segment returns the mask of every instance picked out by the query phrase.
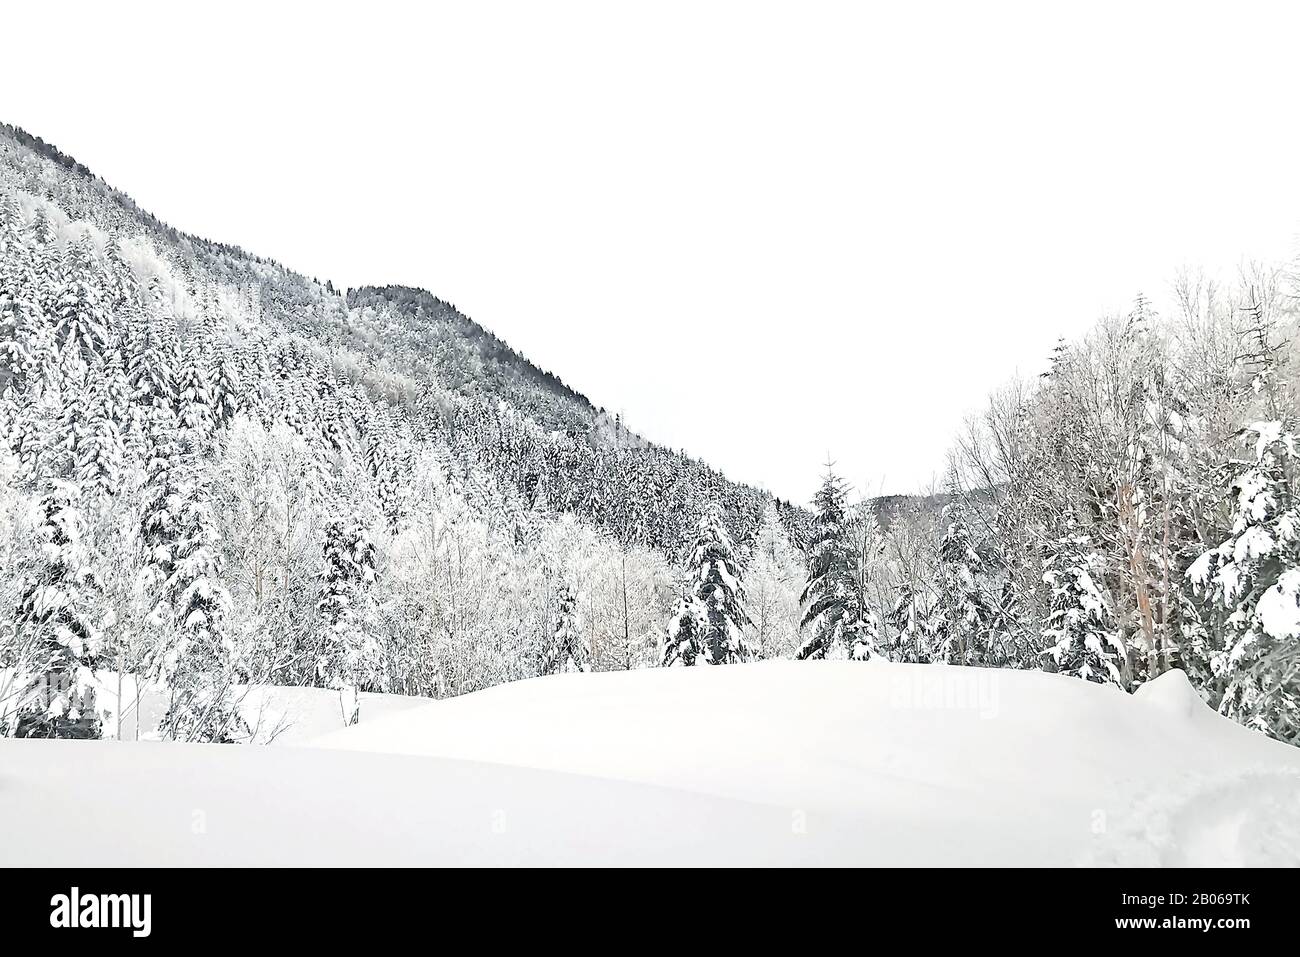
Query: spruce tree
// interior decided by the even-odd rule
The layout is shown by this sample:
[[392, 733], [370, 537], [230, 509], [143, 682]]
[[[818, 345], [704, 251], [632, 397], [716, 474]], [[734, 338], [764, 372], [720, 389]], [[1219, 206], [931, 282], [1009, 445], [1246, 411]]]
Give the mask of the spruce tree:
[[809, 547], [809, 574], [801, 599], [804, 610], [800, 626], [809, 632], [795, 656], [799, 660], [835, 657], [862, 657], [869, 652], [867, 642], [859, 641], [860, 636], [870, 637], [870, 627], [864, 606], [858, 556], [850, 538], [847, 485], [829, 466], [813, 502], [815, 510], [814, 528]]
[[63, 281], [58, 293], [55, 316], [57, 335], [62, 348], [66, 350], [78, 350], [87, 362], [97, 352], [104, 348], [108, 338], [108, 315], [101, 296], [102, 277], [98, 273], [89, 235], [84, 233], [68, 246], [63, 269]]
[[[212, 388], [212, 404], [214, 423], [217, 427], [225, 426], [241, 411], [244, 403], [235, 357], [229, 345], [223, 343], [217, 347]], [[331, 422], [338, 423], [339, 417], [332, 417]]]
[[53, 475], [45, 480], [40, 502], [42, 521], [37, 533], [41, 549], [17, 570], [21, 580], [19, 603], [15, 615], [18, 631], [30, 633], [40, 648], [38, 673], [29, 676], [31, 684], [19, 708], [16, 735], [20, 737], [100, 737], [92, 679], [100, 651], [101, 635], [95, 612], [99, 586], [86, 537], [77, 484]]
[[174, 509], [170, 547], [171, 574], [161, 587], [161, 599], [156, 607], [169, 642], [160, 661], [161, 673], [171, 693], [171, 704], [161, 726], [165, 737], [190, 741], [233, 741], [242, 724], [234, 702], [234, 685], [238, 679], [235, 645], [226, 630], [230, 596], [222, 580], [219, 537], [207, 499], [204, 478], [192, 468], [183, 470]]
[[70, 427], [80, 432], [74, 456], [74, 473], [92, 504], [117, 492], [122, 475], [124, 451], [118, 420], [118, 405], [126, 387], [118, 354], [112, 350], [107, 356], [98, 357], [85, 385], [81, 390], [75, 407], [78, 421]]
[[938, 601], [933, 632], [936, 657], [953, 664], [992, 665], [1002, 663], [993, 628], [997, 615], [995, 606], [986, 593], [987, 575], [984, 560], [976, 550], [965, 517], [957, 507], [950, 505], [943, 510], [947, 525], [939, 547]]
[[216, 412], [210, 372], [206, 360], [196, 344], [192, 340], [182, 356], [176, 387], [178, 423], [190, 448], [197, 451], [205, 448], [212, 435], [216, 421]]
[[133, 404], [140, 414], [156, 408], [165, 408], [174, 412], [177, 407], [177, 385], [178, 353], [175, 341], [175, 329], [171, 318], [142, 311], [132, 315], [127, 332], [127, 360], [126, 368]]
[[1050, 644], [1045, 652], [1060, 673], [1099, 683], [1111, 682], [1124, 688], [1123, 668], [1127, 659], [1109, 600], [1098, 578], [1104, 564], [1087, 536], [1076, 535], [1060, 539], [1053, 544], [1046, 562], [1043, 579], [1051, 591], [1048, 622], [1042, 636]]
[[933, 632], [933, 604], [925, 594], [908, 581], [898, 587], [897, 595], [886, 617], [887, 630], [891, 633], [889, 637], [889, 660], [906, 663], [927, 663], [931, 661], [934, 647]]
[[1242, 466], [1231, 486], [1233, 513], [1231, 532], [1223, 542], [1199, 556], [1188, 574], [1207, 608], [1206, 618], [1215, 623], [1224, 640], [1208, 654], [1210, 667], [1223, 686], [1219, 712], [1285, 741], [1300, 744], [1300, 469], [1295, 431], [1284, 421], [1256, 422], [1245, 431], [1245, 438], [1254, 440], [1253, 457]]
[[11, 387], [17, 392], [23, 391], [21, 337], [27, 314], [32, 307], [29, 302], [35, 279], [31, 265], [32, 255], [22, 238], [21, 221], [15, 198], [11, 195], [0, 199], [0, 392]]
[[359, 716], [359, 702], [356, 695], [359, 690], [385, 690], [379, 650], [367, 612], [368, 593], [377, 579], [377, 559], [375, 546], [365, 525], [355, 518], [331, 520], [325, 528], [324, 563], [317, 607], [321, 622], [315, 679], [320, 686], [339, 690], [344, 703], [345, 719], [351, 725]]
[[590, 668], [589, 654], [581, 632], [581, 625], [578, 612], [578, 595], [568, 581], [559, 585], [555, 625], [550, 656], [543, 666], [543, 673], [585, 672]]
[[148, 620], [160, 642], [145, 664], [168, 685], [170, 702], [159, 731], [166, 737], [183, 740], [226, 741], [238, 732], [241, 723], [233, 702], [233, 686], [237, 679], [235, 648], [225, 628], [230, 597], [222, 581], [219, 537], [208, 500], [207, 479], [201, 463], [187, 452], [173, 411], [165, 404], [149, 409], [141, 538], [145, 553], [144, 582], [152, 607]]
[[744, 636], [744, 629], [751, 624], [744, 606], [744, 593], [734, 548], [724, 525], [720, 506], [710, 502], [698, 523], [695, 543], [690, 560], [693, 573], [676, 615], [670, 622], [662, 660], [664, 665], [724, 664], [748, 661], [753, 657], [753, 651]]
[[130, 309], [139, 307], [141, 300], [141, 288], [134, 269], [123, 259], [117, 235], [110, 233], [106, 239], [105, 246], [106, 285], [107, 305], [111, 314], [121, 314]]

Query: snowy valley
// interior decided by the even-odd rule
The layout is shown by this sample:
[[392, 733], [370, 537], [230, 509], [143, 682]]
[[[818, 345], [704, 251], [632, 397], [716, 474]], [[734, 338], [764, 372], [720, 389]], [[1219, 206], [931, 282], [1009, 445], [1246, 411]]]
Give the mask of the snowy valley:
[[[368, 697], [357, 725], [344, 728], [333, 697], [318, 691], [312, 699], [282, 688], [303, 726], [337, 730], [271, 747], [20, 740], [0, 742], [0, 819], [6, 823], [5, 863], [35, 865], [643, 865], [1288, 865], [1300, 860], [1300, 752], [1242, 728], [1208, 710], [1178, 671], [1167, 673], [1131, 697], [1112, 687], [1039, 673], [886, 663], [774, 661], [716, 668], [660, 669], [536, 678], [452, 699], [390, 708]], [[92, 781], [95, 801], [82, 800]]]
[[954, 438], [941, 489], [913, 497], [863, 498], [830, 466], [808, 507], [732, 480], [687, 453], [652, 443], [433, 294], [396, 285], [340, 290], [251, 253], [173, 230], [56, 148], [12, 126], [0, 131], [0, 865], [453, 864], [1300, 865], [1300, 373], [1295, 270], [1259, 266], [1230, 291], [1184, 275], [1164, 312], [1143, 296], [1045, 359], [1041, 376], [1009, 384]]

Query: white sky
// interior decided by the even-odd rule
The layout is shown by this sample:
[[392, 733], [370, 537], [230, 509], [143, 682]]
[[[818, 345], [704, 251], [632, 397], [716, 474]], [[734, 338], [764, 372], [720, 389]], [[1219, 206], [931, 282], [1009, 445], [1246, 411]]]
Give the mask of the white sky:
[[1160, 301], [1180, 264], [1233, 268], [1246, 258], [1286, 258], [1300, 229], [1299, 5], [890, 3], [384, 3], [357, 4], [5, 4], [0, 117], [56, 144], [172, 225], [257, 252], [340, 285], [398, 283], [429, 288], [649, 437], [706, 459], [734, 477], [803, 501], [810, 497], [828, 452], [861, 491], [915, 491], [941, 472], [949, 440], [963, 417], [1017, 371], [1036, 375], [1058, 336], [1081, 333], [1100, 312], [1125, 309], [1139, 289]]

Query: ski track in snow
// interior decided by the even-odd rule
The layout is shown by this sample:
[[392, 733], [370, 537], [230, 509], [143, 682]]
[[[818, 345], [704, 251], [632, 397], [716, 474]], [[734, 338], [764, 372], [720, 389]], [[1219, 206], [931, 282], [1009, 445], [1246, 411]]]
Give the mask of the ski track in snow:
[[1188, 775], [1180, 785], [1131, 798], [1116, 824], [1104, 826], [1080, 864], [1099, 866], [1249, 867], [1300, 866], [1300, 768], [1260, 768], [1226, 776]]
[[1172, 847], [1160, 863], [1177, 866], [1286, 866], [1300, 864], [1300, 773], [1262, 772], [1243, 775], [1218, 787], [1208, 788], [1190, 797], [1171, 817]]

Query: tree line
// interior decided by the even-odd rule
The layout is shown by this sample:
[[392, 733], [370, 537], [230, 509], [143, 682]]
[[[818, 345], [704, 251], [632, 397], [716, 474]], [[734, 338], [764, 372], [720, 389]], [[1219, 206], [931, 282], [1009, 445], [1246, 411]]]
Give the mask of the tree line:
[[240, 740], [239, 690], [263, 683], [334, 688], [354, 721], [359, 690], [445, 697], [551, 672], [730, 663], [765, 658], [831, 658], [1040, 669], [1132, 690], [1170, 668], [1182, 668], [1211, 705], [1242, 723], [1294, 743], [1300, 730], [1300, 558], [1295, 437], [1295, 285], [1285, 271], [1253, 270], [1230, 290], [1190, 276], [1177, 280], [1172, 313], [1161, 316], [1145, 298], [1056, 350], [1041, 378], [1010, 383], [956, 436], [942, 485], [913, 503], [863, 501], [830, 467], [809, 511], [726, 479], [703, 463], [636, 439], [445, 304], [415, 290], [368, 289], [346, 299], [329, 288], [228, 248], [160, 234], [96, 180], [11, 146], [0, 164], [0, 552], [0, 731], [23, 736], [112, 735], [114, 720], [94, 699], [105, 680], [128, 674], [167, 702], [155, 735], [184, 740]]

